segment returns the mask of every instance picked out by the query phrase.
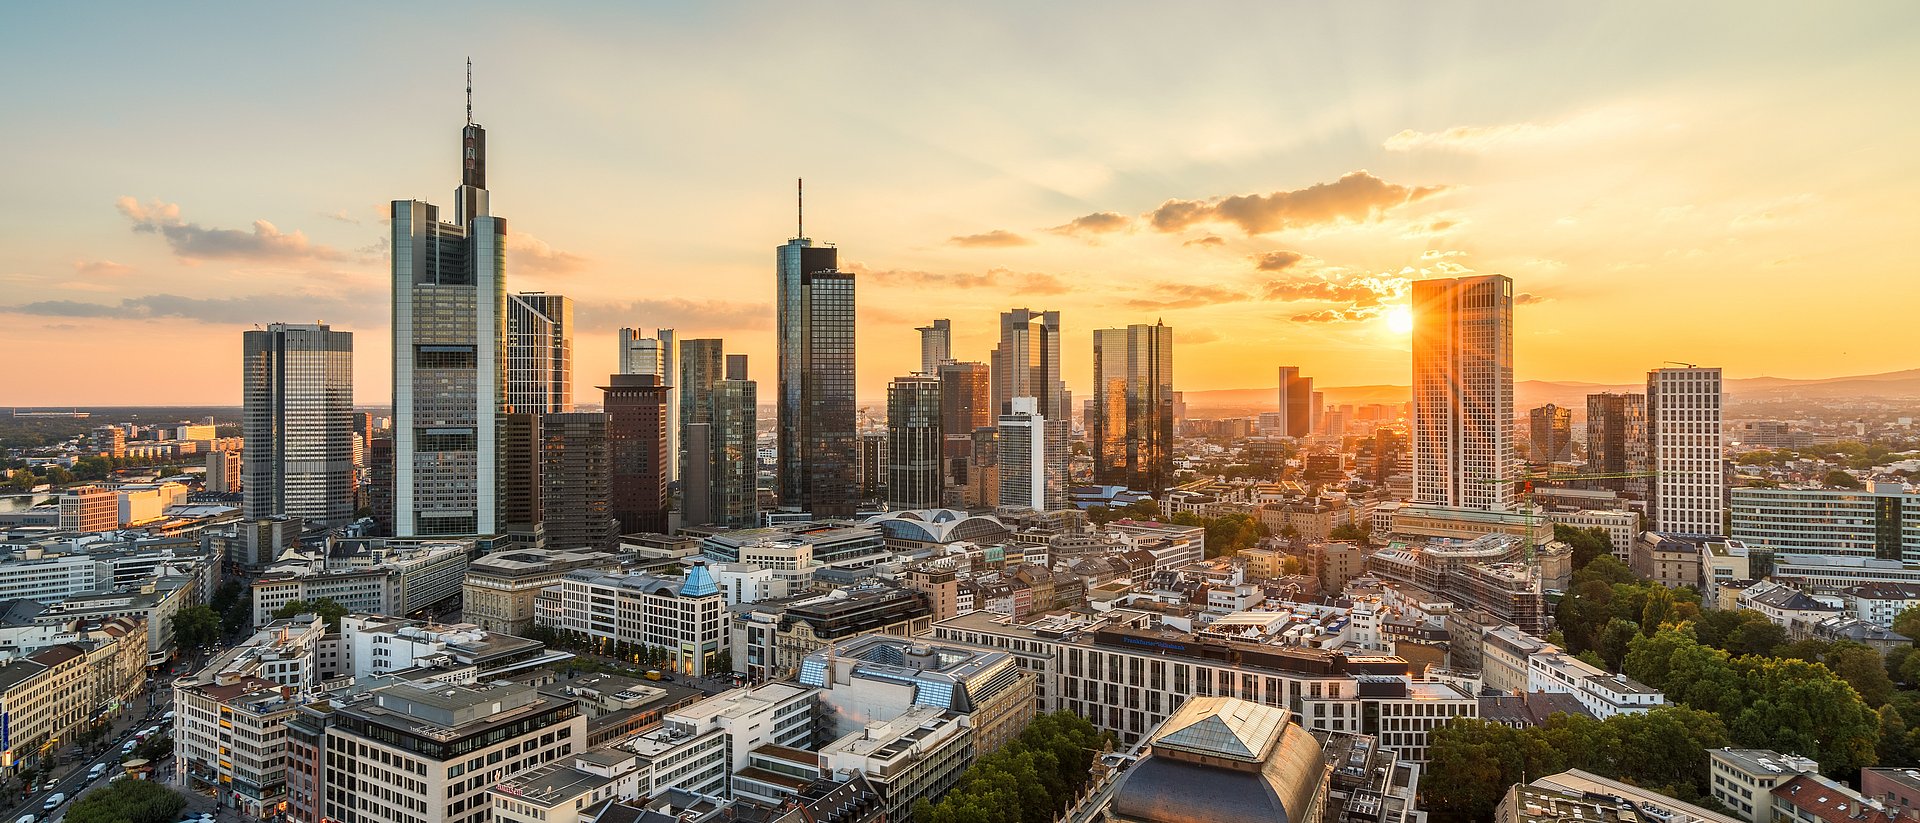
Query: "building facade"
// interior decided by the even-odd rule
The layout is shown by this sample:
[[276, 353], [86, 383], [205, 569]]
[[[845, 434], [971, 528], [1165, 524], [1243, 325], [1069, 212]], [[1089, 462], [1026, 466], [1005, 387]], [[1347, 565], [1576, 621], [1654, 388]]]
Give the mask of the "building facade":
[[1920, 495], [1899, 483], [1870, 482], [1861, 490], [1738, 487], [1731, 489], [1731, 537], [1750, 546], [1765, 546], [1780, 554], [1845, 556], [1920, 563]]
[[941, 425], [942, 407], [942, 388], [939, 377], [912, 375], [893, 379], [888, 385], [886, 471], [886, 502], [889, 509], [907, 510], [937, 507], [940, 503], [942, 487], [941, 457], [943, 442]]
[[1415, 501], [1426, 504], [1505, 511], [1512, 502], [1513, 444], [1513, 283], [1503, 275], [1419, 280], [1413, 283], [1413, 438]]
[[1571, 409], [1549, 404], [1529, 410], [1529, 462], [1543, 467], [1554, 463], [1570, 461], [1572, 457], [1572, 426]]
[[1314, 389], [1312, 377], [1302, 377], [1297, 366], [1280, 366], [1278, 370], [1278, 433], [1285, 437], [1304, 438], [1312, 433]]
[[1613, 490], [1637, 499], [1645, 499], [1649, 486], [1649, 478], [1617, 475], [1644, 475], [1650, 471], [1646, 395], [1634, 393], [1599, 393], [1587, 395], [1586, 438], [1588, 474], [1615, 475], [1584, 482], [1595, 487]]
[[245, 473], [245, 515], [249, 520], [288, 515], [321, 525], [344, 526], [354, 518], [354, 488], [352, 418], [352, 333], [332, 331], [329, 326], [274, 323], [265, 329], [244, 332], [244, 368], [243, 455], [240, 465]]
[[676, 393], [655, 374], [611, 374], [608, 385], [601, 387], [607, 422], [608, 456], [610, 460], [608, 510], [622, 533], [667, 532], [669, 507], [669, 475], [677, 458], [672, 450], [670, 402]]
[[572, 359], [573, 303], [568, 297], [538, 292], [510, 294], [507, 304], [507, 366], [506, 401], [510, 412], [546, 414], [574, 411], [572, 387]]
[[998, 506], [1046, 511], [1066, 509], [1068, 495], [1066, 465], [1068, 431], [1066, 421], [1049, 418], [1039, 411], [1037, 398], [1017, 397], [1012, 399], [1010, 410], [999, 418], [997, 445], [998, 485]]
[[801, 233], [777, 249], [776, 289], [778, 378], [776, 451], [779, 507], [785, 510], [807, 512], [817, 517], [849, 517], [855, 513], [855, 446], [857, 430], [855, 392], [855, 277], [837, 267], [837, 247], [815, 245]]
[[918, 374], [926, 376], [935, 376], [942, 365], [951, 361], [951, 321], [947, 319], [936, 319], [928, 326], [918, 328], [921, 342], [921, 364]]
[[1159, 493], [1170, 484], [1173, 472], [1173, 329], [1157, 323], [1152, 325], [1137, 324], [1121, 329], [1103, 329], [1094, 331], [1094, 382], [1093, 415], [1087, 426], [1092, 444], [1095, 480], [1123, 485], [1135, 490]]
[[1650, 457], [1653, 473], [1649, 514], [1660, 531], [1676, 534], [1724, 536], [1726, 479], [1722, 449], [1722, 376], [1720, 368], [1688, 367], [1654, 369], [1648, 372], [1646, 400]]
[[[618, 364], [620, 374], [639, 375], [651, 375], [657, 378], [657, 385], [668, 387], [675, 386], [678, 359], [675, 342], [676, 334], [674, 329], [658, 328], [653, 338], [646, 337], [642, 329], [622, 328], [619, 332]], [[680, 452], [680, 397], [678, 392], [669, 391], [666, 398], [667, 408], [666, 416], [668, 467], [669, 481], [679, 480], [679, 468], [677, 456]]]
[[612, 549], [621, 526], [608, 509], [612, 493], [612, 464], [610, 456], [608, 413], [570, 412], [544, 415], [541, 420], [541, 492], [542, 520], [548, 543], [559, 548]]

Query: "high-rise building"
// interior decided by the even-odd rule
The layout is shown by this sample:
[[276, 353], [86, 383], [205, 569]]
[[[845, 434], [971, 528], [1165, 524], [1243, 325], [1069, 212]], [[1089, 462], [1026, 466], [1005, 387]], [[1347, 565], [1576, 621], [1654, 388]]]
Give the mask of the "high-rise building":
[[[1586, 473], [1600, 475], [1644, 475], [1650, 471], [1645, 395], [1634, 393], [1599, 393], [1587, 395], [1586, 440]], [[1643, 500], [1649, 487], [1648, 478], [1615, 476], [1586, 481], [1600, 488], [1610, 489]]]
[[886, 465], [886, 499], [889, 509], [902, 510], [933, 508], [940, 506], [942, 485], [941, 457], [942, 451], [942, 387], [939, 378], [925, 374], [894, 378], [888, 386], [888, 409]]
[[1068, 397], [1061, 375], [1061, 342], [1060, 313], [1056, 311], [1039, 312], [1017, 307], [1002, 313], [1000, 319], [1000, 343], [992, 352], [991, 369], [993, 411], [996, 415], [1011, 412], [1011, 399], [1017, 397], [1032, 397], [1036, 399], [1038, 413], [1050, 419], [1066, 420], [1070, 414]]
[[722, 377], [725, 361], [724, 340], [717, 338], [679, 340], [679, 383], [676, 393], [679, 413], [678, 424], [682, 429], [676, 450], [678, 469], [683, 477], [691, 462], [707, 460], [705, 451], [696, 452], [687, 445], [685, 426], [711, 423], [712, 395], [715, 385]]
[[935, 319], [930, 326], [917, 328], [921, 339], [921, 366], [918, 373], [925, 375], [934, 375], [942, 365], [951, 361], [951, 327], [949, 319]]
[[817, 517], [849, 517], [854, 515], [856, 434], [855, 365], [855, 282], [853, 274], [837, 268], [837, 248], [816, 246], [800, 231], [777, 251], [777, 351], [778, 355], [777, 448], [778, 499], [781, 509], [809, 512]]
[[1163, 492], [1172, 478], [1173, 398], [1173, 329], [1162, 324], [1134, 324], [1122, 329], [1100, 329], [1094, 333], [1094, 381], [1093, 416], [1087, 426], [1093, 445], [1096, 482], [1124, 485], [1137, 491]]
[[242, 489], [242, 460], [240, 451], [231, 449], [219, 449], [208, 452], [205, 465], [206, 471], [203, 487], [209, 492], [223, 494], [239, 493]]
[[1297, 366], [1280, 366], [1278, 370], [1279, 386], [1278, 390], [1279, 432], [1286, 437], [1305, 438], [1312, 432], [1314, 392], [1312, 377], [1301, 377]]
[[1649, 451], [1654, 473], [1649, 511], [1659, 531], [1671, 534], [1723, 536], [1726, 487], [1722, 449], [1722, 376], [1720, 368], [1689, 367], [1652, 369], [1648, 374], [1646, 398]]
[[858, 493], [862, 500], [880, 501], [885, 499], [887, 491], [887, 456], [888, 436], [881, 432], [868, 432], [860, 435], [857, 461]]
[[1531, 463], [1544, 466], [1552, 463], [1569, 461], [1572, 457], [1571, 409], [1549, 404], [1529, 410], [1529, 451]]
[[543, 463], [542, 415], [529, 412], [501, 414], [499, 425], [500, 430], [499, 533], [511, 536], [515, 543], [532, 547], [544, 545]]
[[568, 297], [537, 292], [510, 294], [507, 304], [507, 400], [509, 411], [545, 414], [573, 411], [571, 345], [573, 305]]
[[1512, 445], [1513, 391], [1512, 280], [1500, 274], [1457, 278], [1420, 280], [1413, 283], [1413, 435], [1415, 501], [1423, 504], [1500, 511], [1511, 505], [1514, 456]]
[[543, 525], [549, 546], [568, 550], [581, 548], [612, 549], [620, 527], [608, 508], [613, 491], [608, 433], [610, 416], [604, 413], [570, 412], [543, 415], [540, 420], [541, 452], [541, 500]]
[[332, 331], [328, 326], [273, 323], [265, 329], [244, 332], [244, 379], [243, 456], [245, 515], [250, 521], [286, 515], [322, 525], [344, 526], [353, 520], [354, 506], [352, 453], [352, 333]]
[[[675, 329], [657, 328], [654, 337], [645, 337], [642, 330], [634, 328], [622, 328], [619, 332], [618, 368], [620, 374], [650, 374], [658, 377], [660, 386], [675, 386], [678, 361]], [[681, 453], [680, 396], [678, 392], [668, 392], [667, 397], [666, 424], [667, 429], [668, 478], [670, 482], [680, 480], [680, 464], [677, 456]]]
[[1039, 403], [1035, 397], [1016, 397], [1011, 400], [1011, 410], [999, 418], [997, 443], [998, 469], [998, 502], [1000, 507], [1050, 511], [1066, 508], [1068, 495], [1066, 471], [1067, 431], [1066, 421], [1048, 419], [1038, 411]]
[[716, 384], [713, 391], [711, 421], [708, 425], [708, 447], [709, 521], [714, 524], [738, 528], [758, 526], [757, 383], [748, 378], [746, 355], [727, 355], [726, 378]]
[[611, 462], [609, 511], [623, 533], [668, 531], [668, 466], [676, 460], [668, 446], [667, 404], [675, 392], [654, 373], [611, 374], [608, 385], [601, 387], [608, 424], [609, 457]]
[[463, 169], [452, 222], [442, 222], [438, 208], [422, 201], [394, 200], [391, 211], [394, 434], [395, 451], [393, 532], [400, 537], [498, 534], [499, 424], [506, 403], [505, 220], [489, 215], [484, 128], [469, 121], [463, 129]]
[[963, 508], [991, 505], [993, 501], [969, 497], [965, 490], [972, 482], [974, 432], [979, 429], [993, 427], [997, 416], [992, 407], [990, 389], [990, 370], [983, 362], [949, 362], [939, 366], [942, 401], [941, 417], [943, 482], [949, 490], [943, 504]]

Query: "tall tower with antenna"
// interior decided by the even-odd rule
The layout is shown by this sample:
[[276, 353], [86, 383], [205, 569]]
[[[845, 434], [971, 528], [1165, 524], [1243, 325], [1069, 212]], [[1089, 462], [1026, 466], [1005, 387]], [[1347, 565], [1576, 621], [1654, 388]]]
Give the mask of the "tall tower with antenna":
[[853, 274], [837, 269], [837, 248], [815, 245], [804, 233], [804, 181], [796, 181], [796, 236], [777, 249], [777, 435], [779, 508], [807, 512], [816, 517], [852, 517], [855, 513], [855, 451], [857, 431], [855, 400], [855, 294]]

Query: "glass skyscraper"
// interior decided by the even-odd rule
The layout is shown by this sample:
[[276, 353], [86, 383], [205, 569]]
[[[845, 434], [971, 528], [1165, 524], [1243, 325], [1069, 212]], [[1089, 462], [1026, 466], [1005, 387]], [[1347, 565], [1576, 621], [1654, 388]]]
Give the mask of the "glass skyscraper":
[[934, 376], [918, 374], [894, 379], [889, 385], [887, 405], [886, 498], [889, 509], [900, 510], [932, 508], [940, 505], [942, 486], [941, 456], [942, 442], [942, 396], [940, 379]]
[[777, 437], [779, 506], [784, 510], [808, 512], [817, 517], [852, 517], [855, 513], [856, 423], [855, 388], [855, 276], [837, 269], [837, 248], [814, 246], [810, 239], [799, 235], [777, 249], [777, 345], [778, 367]]
[[416, 200], [394, 200], [391, 211], [393, 323], [394, 473], [393, 531], [397, 537], [498, 534], [501, 416], [506, 408], [505, 220], [489, 215], [489, 194], [485, 187], [485, 131], [470, 121], [463, 129], [463, 169], [452, 222], [441, 221], [438, 207]]
[[352, 334], [333, 331], [326, 325], [295, 325], [275, 323], [264, 329], [244, 332], [244, 380], [243, 451], [245, 516], [251, 520], [280, 516], [298, 517], [315, 524], [341, 526], [351, 523], [354, 510], [353, 479]]
[[510, 295], [507, 305], [507, 402], [511, 412], [547, 414], [573, 411], [571, 359], [571, 337], [573, 329], [573, 302], [565, 296], [534, 292]]
[[[661, 385], [675, 387], [677, 366], [676, 333], [674, 329], [658, 328], [653, 338], [646, 337], [640, 328], [621, 328], [619, 332], [618, 367], [620, 374], [650, 374], [658, 377]], [[667, 396], [666, 422], [668, 435], [668, 479], [673, 482], [680, 479], [680, 468], [677, 456], [681, 452], [680, 399], [678, 392], [670, 392]]]
[[1422, 504], [1499, 511], [1511, 506], [1516, 462], [1512, 445], [1514, 385], [1513, 376], [1512, 279], [1498, 275], [1414, 281], [1412, 289], [1413, 328], [1413, 439], [1415, 500]]
[[1161, 492], [1172, 477], [1173, 401], [1173, 330], [1161, 324], [1135, 324], [1122, 329], [1101, 329], [1094, 332], [1094, 384], [1093, 417], [1087, 424], [1093, 447], [1095, 481], [1123, 485], [1138, 491]]

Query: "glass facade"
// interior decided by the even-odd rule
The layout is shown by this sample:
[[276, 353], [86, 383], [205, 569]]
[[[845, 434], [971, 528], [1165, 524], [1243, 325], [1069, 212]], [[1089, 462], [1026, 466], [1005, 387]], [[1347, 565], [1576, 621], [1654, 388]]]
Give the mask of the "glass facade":
[[245, 513], [250, 520], [285, 515], [324, 525], [347, 525], [354, 512], [352, 441], [352, 335], [321, 325], [276, 324], [243, 334], [244, 374], [243, 458]]
[[779, 505], [784, 509], [806, 511], [820, 517], [851, 517], [855, 512], [856, 428], [854, 371], [855, 367], [855, 282], [852, 274], [837, 269], [837, 248], [813, 246], [808, 238], [795, 238], [777, 250], [777, 353], [778, 357], [777, 442]]
[[1094, 384], [1093, 417], [1086, 422], [1092, 445], [1096, 481], [1157, 493], [1165, 489], [1172, 476], [1173, 405], [1172, 354], [1173, 329], [1160, 324], [1136, 324], [1123, 329], [1096, 329], [1094, 339]]

